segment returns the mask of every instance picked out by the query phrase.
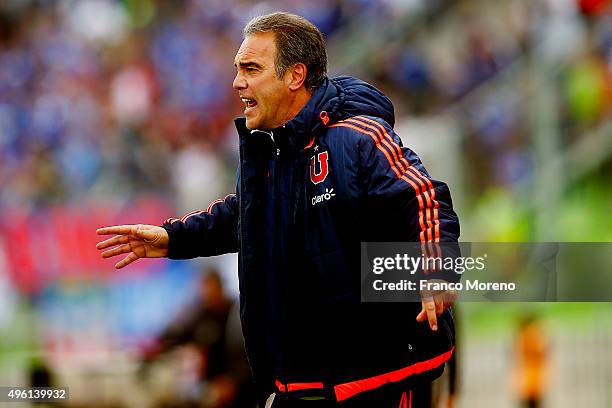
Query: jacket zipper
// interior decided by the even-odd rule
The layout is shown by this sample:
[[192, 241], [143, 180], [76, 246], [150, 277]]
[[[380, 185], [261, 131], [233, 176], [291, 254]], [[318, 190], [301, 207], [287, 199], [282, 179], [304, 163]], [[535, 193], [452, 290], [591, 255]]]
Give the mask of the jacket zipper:
[[[275, 141], [273, 132], [271, 130], [270, 135], [273, 145], [276, 149], [276, 153], [274, 159], [274, 199], [275, 237], [274, 246], [275, 270], [275, 279], [278, 279], [279, 288], [284, 288], [283, 276], [281, 271], [282, 267], [281, 262], [282, 257], [281, 250], [281, 237], [282, 225], [281, 202], [282, 198], [281, 193], [281, 152]], [[280, 356], [280, 375], [284, 376], [286, 369], [285, 370], [286, 342], [285, 336], [286, 330], [285, 326], [286, 322], [285, 309], [281, 307], [281, 312], [280, 343], [281, 350], [279, 354]], [[286, 295], [283, 289], [281, 296]], [[282, 302], [285, 303], [283, 298]]]

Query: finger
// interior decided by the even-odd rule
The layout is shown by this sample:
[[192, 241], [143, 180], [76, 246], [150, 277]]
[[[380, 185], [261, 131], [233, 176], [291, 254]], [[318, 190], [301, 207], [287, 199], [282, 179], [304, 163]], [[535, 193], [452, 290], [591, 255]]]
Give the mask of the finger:
[[118, 262], [115, 266], [116, 269], [120, 269], [139, 259], [139, 257], [134, 253], [132, 252], [122, 260]]
[[435, 311], [437, 316], [441, 315], [443, 313], [444, 309], [444, 294], [435, 297]]
[[120, 226], [115, 226], [103, 227], [96, 230], [97, 235], [125, 235], [129, 234], [134, 226], [135, 225], [118, 225]]
[[427, 315], [427, 318], [429, 322], [430, 328], [435, 331], [437, 327], [436, 306], [434, 300], [430, 297], [423, 300], [423, 307]]
[[445, 294], [444, 303], [444, 308], [448, 308], [452, 306], [457, 299], [458, 297], [458, 292], [455, 290], [451, 291], [450, 291]]
[[426, 300], [431, 300], [432, 296], [431, 292], [426, 292], [422, 291], [421, 294], [421, 300], [422, 308], [418, 315], [417, 316], [416, 320], [419, 322], [424, 322], [427, 318], [426, 304]]
[[129, 242], [129, 237], [125, 235], [118, 235], [116, 236], [100, 242], [96, 245], [96, 248], [100, 250], [121, 244], [125, 244]]
[[115, 248], [105, 251], [101, 254], [103, 258], [107, 258], [115, 256], [120, 254], [127, 253], [131, 252], [131, 248], [130, 245], [125, 244]]

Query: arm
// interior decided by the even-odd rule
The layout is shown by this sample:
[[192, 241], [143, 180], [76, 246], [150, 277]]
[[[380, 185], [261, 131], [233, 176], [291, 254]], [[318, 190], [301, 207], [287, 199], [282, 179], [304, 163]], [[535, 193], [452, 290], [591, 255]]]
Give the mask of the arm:
[[169, 236], [168, 258], [173, 259], [187, 259], [202, 256], [209, 256], [238, 251], [238, 201], [235, 194], [230, 194], [223, 199], [219, 199], [212, 202], [205, 211], [195, 211], [187, 214], [180, 219], [174, 218], [166, 220], [162, 226]]
[[[365, 193], [373, 202], [383, 206], [392, 214], [390, 219], [401, 227], [393, 231], [391, 236], [398, 241], [429, 243], [442, 242], [457, 242], [460, 233], [458, 217], [453, 209], [449, 188], [445, 183], [431, 178], [416, 153], [403, 146], [399, 137], [384, 121], [362, 118], [360, 127], [368, 137], [362, 137], [360, 149], [360, 166], [365, 182]], [[384, 231], [385, 235], [389, 235], [388, 231]]]
[[[346, 120], [345, 124], [361, 134], [360, 157], [360, 166], [365, 182], [365, 192], [377, 208], [372, 213], [383, 214], [378, 220], [381, 229], [378, 235], [385, 241], [421, 242], [425, 248], [429, 248], [429, 256], [440, 256], [439, 249], [429, 243], [450, 242], [457, 242], [460, 233], [458, 217], [453, 209], [449, 188], [445, 183], [431, 179], [419, 158], [414, 152], [402, 146], [400, 138], [386, 122], [366, 117], [357, 117]], [[417, 318], [418, 322], [428, 320], [433, 331], [437, 329], [437, 316], [453, 303], [456, 295], [450, 293], [422, 294], [422, 309]]]
[[97, 230], [97, 235], [116, 235], [97, 244], [97, 250], [103, 250], [102, 257], [107, 258], [122, 254], [129, 254], [114, 266], [120, 269], [141, 258], [151, 258], [168, 257], [172, 259], [187, 259], [199, 256], [208, 256], [238, 251], [237, 221], [238, 217], [238, 208], [236, 196], [232, 194], [227, 196], [222, 200], [216, 200], [211, 203], [206, 211], [198, 211], [187, 214], [180, 219], [172, 218], [167, 220], [162, 226], [144, 225], [125, 225], [105, 227]]

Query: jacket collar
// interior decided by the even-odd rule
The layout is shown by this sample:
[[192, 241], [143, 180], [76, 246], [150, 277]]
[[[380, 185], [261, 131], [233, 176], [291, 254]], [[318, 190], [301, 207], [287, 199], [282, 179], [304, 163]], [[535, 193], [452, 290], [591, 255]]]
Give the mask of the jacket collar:
[[[316, 89], [308, 102], [302, 109], [295, 118], [281, 126], [272, 130], [274, 137], [274, 141], [279, 149], [294, 152], [302, 151], [309, 143], [314, 135], [326, 125], [330, 123], [332, 113], [337, 110], [343, 99], [337, 97], [340, 92], [339, 87], [326, 78], [321, 86]], [[269, 133], [271, 132], [257, 131], [254, 132], [246, 128], [246, 120], [243, 118], [239, 118], [234, 120], [241, 139], [248, 140], [253, 139], [262, 140], [258, 137], [248, 137], [257, 134], [267, 139], [264, 133]]]
[[275, 130], [280, 136], [278, 142], [282, 147], [293, 151], [297, 150], [301, 151], [321, 129], [330, 124], [332, 111], [336, 111], [342, 100], [336, 98], [340, 91], [339, 89], [333, 82], [326, 78], [321, 86], [316, 89], [309, 101], [295, 118], [291, 120], [280, 128]]
[[[350, 116], [365, 115], [381, 118], [393, 128], [395, 119], [393, 106], [390, 100], [379, 90], [373, 86], [359, 79], [346, 76], [341, 76], [331, 79], [326, 78], [322, 84], [315, 90], [311, 98], [295, 118], [289, 121], [282, 126], [273, 130], [275, 144], [277, 148], [287, 151], [301, 152], [324, 127]], [[244, 124], [245, 118], [236, 121], [241, 138], [246, 137], [245, 141], [271, 139], [262, 132], [255, 132], [254, 136], [262, 137], [249, 137], [251, 133]]]

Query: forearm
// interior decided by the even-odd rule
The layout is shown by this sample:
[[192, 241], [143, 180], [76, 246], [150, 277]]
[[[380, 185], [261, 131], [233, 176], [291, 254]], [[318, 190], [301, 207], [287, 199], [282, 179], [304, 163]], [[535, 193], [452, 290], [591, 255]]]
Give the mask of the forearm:
[[222, 199], [213, 201], [206, 210], [192, 212], [179, 219], [175, 218], [168, 219], [162, 226], [168, 232], [169, 238], [168, 259], [188, 259], [203, 256], [218, 255], [231, 252], [236, 252], [238, 248], [237, 225], [237, 201], [235, 195], [229, 195]]

